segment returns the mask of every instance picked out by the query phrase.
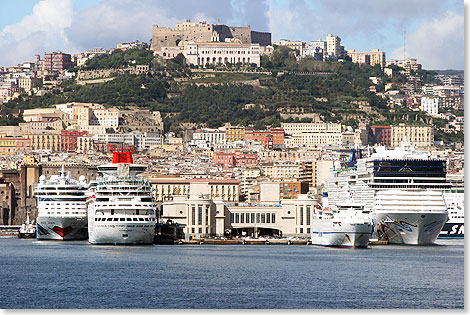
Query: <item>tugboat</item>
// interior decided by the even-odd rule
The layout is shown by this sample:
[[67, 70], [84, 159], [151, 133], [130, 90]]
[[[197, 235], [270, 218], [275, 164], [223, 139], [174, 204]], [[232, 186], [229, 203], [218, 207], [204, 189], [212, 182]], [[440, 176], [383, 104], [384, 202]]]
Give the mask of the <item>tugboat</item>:
[[25, 222], [22, 225], [19, 230], [18, 237], [21, 238], [36, 238], [36, 228], [35, 223], [34, 225], [32, 221], [30, 221], [29, 214], [27, 214], [27, 218]]

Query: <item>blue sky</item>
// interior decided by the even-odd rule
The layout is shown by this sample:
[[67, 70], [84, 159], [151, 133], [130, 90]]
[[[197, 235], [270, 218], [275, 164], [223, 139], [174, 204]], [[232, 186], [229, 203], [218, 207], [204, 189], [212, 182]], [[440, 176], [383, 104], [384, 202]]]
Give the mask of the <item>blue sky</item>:
[[183, 21], [187, 18], [215, 23], [219, 18], [221, 23], [235, 26], [251, 25], [252, 29], [271, 32], [273, 40], [285, 39], [308, 41], [326, 37], [328, 32], [341, 37], [345, 49], [354, 49], [358, 51], [369, 51], [375, 48], [385, 51], [388, 59], [403, 57], [403, 29], [406, 28], [406, 57], [415, 58], [427, 69], [464, 69], [464, 2], [455, 0], [264, 0], [177, 0], [173, 1], [157, 0], [19, 0], [13, 1], [3, 1], [0, 13], [0, 66], [8, 66], [34, 59], [34, 55], [57, 50], [74, 53], [97, 47], [110, 48], [121, 42], [139, 40], [148, 42], [151, 37], [153, 24], [173, 27], [175, 22]]

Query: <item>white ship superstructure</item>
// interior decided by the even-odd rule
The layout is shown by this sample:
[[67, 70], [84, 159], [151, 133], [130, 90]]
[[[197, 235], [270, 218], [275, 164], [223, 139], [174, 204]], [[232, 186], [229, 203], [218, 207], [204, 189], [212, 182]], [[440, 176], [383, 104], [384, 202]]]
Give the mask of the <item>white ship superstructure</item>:
[[372, 231], [373, 226], [369, 215], [369, 211], [364, 209], [363, 205], [349, 202], [350, 203], [338, 204], [336, 210], [332, 209], [327, 210], [327, 208], [323, 210], [315, 209], [311, 227], [312, 231], [311, 235], [312, 245], [360, 248], [364, 248], [368, 246]]
[[39, 182], [33, 189], [38, 201], [38, 213], [36, 231], [38, 239], [69, 240], [82, 240], [87, 238], [87, 207], [86, 203], [87, 193], [87, 184], [84, 176], [80, 176], [78, 181], [71, 176], [69, 171], [66, 175], [63, 167], [60, 175], [52, 175], [48, 180], [45, 175], [40, 175]]
[[417, 151], [409, 144], [403, 142], [401, 147], [389, 151], [384, 147], [377, 147], [376, 152], [364, 159], [361, 155], [342, 166], [338, 161], [331, 173], [327, 183], [328, 199], [330, 206], [345, 202], [350, 193], [354, 202], [359, 203], [372, 210], [371, 216], [374, 221], [374, 237], [387, 240], [391, 243], [408, 244], [428, 244], [434, 242], [447, 219], [447, 211], [443, 198], [442, 191], [450, 187], [446, 180], [446, 161], [432, 156], [427, 151]]
[[114, 152], [113, 164], [109, 164], [98, 166], [98, 171], [103, 176], [97, 179], [97, 182], [90, 185], [91, 195], [89, 199], [88, 220], [89, 242], [93, 244], [152, 244], [155, 236], [156, 218], [156, 208], [152, 199], [150, 182], [136, 175], [143, 173], [146, 169], [146, 165], [132, 164], [132, 150], [126, 151], [119, 151]]

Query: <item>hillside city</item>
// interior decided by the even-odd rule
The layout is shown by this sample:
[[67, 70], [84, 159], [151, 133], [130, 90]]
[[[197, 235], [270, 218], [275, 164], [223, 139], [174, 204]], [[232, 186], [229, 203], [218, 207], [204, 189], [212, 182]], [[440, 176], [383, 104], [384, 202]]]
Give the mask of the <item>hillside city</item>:
[[[381, 49], [362, 52], [342, 46], [340, 37], [332, 34], [306, 42], [284, 39], [273, 43], [271, 33], [252, 30], [250, 26], [238, 27], [186, 20], [172, 28], [154, 25], [151, 43], [136, 41], [117, 44], [115, 48], [94, 48], [74, 55], [59, 51], [33, 56], [34, 60], [8, 67], [0, 67], [0, 175], [1, 225], [17, 225], [24, 221], [27, 213], [37, 214], [34, 186], [42, 175], [59, 174], [62, 164], [75, 178], [84, 175], [88, 181], [96, 178], [97, 165], [109, 162], [112, 148], [135, 148], [134, 162], [149, 166], [145, 176], [152, 184], [154, 197], [159, 206], [161, 220], [183, 225], [186, 233], [210, 234], [215, 229], [236, 228], [246, 222], [253, 222], [256, 213], [260, 229], [275, 224], [285, 234], [309, 237], [310, 223], [294, 210], [308, 201], [297, 199], [298, 195], [310, 194], [319, 198], [323, 192], [331, 168], [338, 162], [347, 162], [353, 149], [372, 149], [378, 146], [397, 147], [404, 141], [447, 161], [447, 180], [464, 186], [464, 71], [424, 70], [416, 59], [389, 60]], [[214, 205], [215, 212], [202, 223], [202, 207], [198, 208], [201, 222], [196, 222], [189, 214], [190, 205]], [[281, 208], [268, 206], [272, 202], [284, 204]]]

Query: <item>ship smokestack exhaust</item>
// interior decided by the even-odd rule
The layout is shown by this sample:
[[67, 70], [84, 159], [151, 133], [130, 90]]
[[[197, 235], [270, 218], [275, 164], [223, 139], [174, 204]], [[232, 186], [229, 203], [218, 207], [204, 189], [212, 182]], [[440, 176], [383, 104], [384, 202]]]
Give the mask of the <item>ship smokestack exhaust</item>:
[[135, 148], [119, 148], [117, 149], [113, 149], [109, 150], [113, 153], [113, 158], [112, 163], [114, 164], [123, 163], [127, 163], [131, 164], [133, 163], [133, 159], [132, 155], [135, 151]]

